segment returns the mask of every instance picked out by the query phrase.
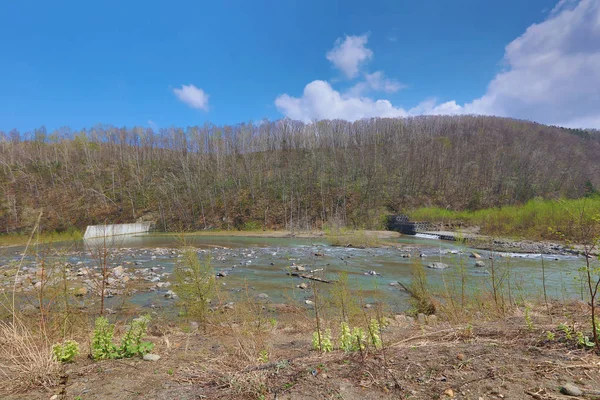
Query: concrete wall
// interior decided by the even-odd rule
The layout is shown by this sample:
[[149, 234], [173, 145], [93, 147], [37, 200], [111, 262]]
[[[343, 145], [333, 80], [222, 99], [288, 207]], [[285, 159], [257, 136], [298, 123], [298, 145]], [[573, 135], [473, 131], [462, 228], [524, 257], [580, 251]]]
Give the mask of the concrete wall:
[[84, 239], [114, 236], [148, 232], [151, 228], [153, 224], [152, 222], [145, 222], [141, 223], [122, 224], [106, 225], [98, 225], [88, 226], [84, 235]]

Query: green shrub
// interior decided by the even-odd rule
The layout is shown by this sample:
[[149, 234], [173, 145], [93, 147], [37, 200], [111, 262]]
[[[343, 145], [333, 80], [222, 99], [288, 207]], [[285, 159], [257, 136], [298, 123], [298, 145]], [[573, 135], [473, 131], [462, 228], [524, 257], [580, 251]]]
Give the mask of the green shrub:
[[147, 326], [150, 321], [150, 316], [146, 315], [133, 320], [129, 328], [121, 340], [121, 345], [117, 346], [113, 343], [114, 331], [114, 325], [110, 324], [105, 317], [97, 317], [91, 345], [92, 359], [106, 359], [129, 358], [136, 356], [142, 356], [150, 352], [154, 346], [152, 342], [143, 342], [142, 339], [145, 335], [147, 330]]
[[342, 322], [340, 328], [341, 328], [340, 339], [340, 347], [343, 351], [349, 352], [353, 351], [355, 342], [353, 337], [349, 326], [347, 322]]
[[106, 318], [101, 316], [96, 319], [91, 345], [91, 354], [93, 359], [111, 359], [118, 358], [118, 352], [116, 347], [113, 343], [114, 329], [114, 325], [110, 324]]
[[354, 342], [354, 346], [356, 346], [352, 349], [357, 351], [361, 349], [361, 351], [365, 349], [366, 340], [366, 336], [364, 331], [362, 328], [356, 327], [353, 330], [352, 335]]
[[133, 320], [128, 331], [122, 339], [120, 348], [118, 349], [120, 357], [125, 358], [130, 358], [136, 356], [142, 356], [152, 351], [154, 344], [150, 342], [143, 342], [142, 339], [145, 335], [147, 331], [147, 326], [151, 319], [149, 315], [145, 315]]
[[408, 212], [411, 220], [441, 223], [445, 225], [462, 224], [481, 227], [482, 233], [490, 235], [515, 236], [523, 236], [533, 239], [563, 239], [548, 229], [560, 227], [562, 235], [566, 240], [574, 240], [578, 238], [577, 224], [573, 224], [573, 216], [579, 216], [581, 210], [585, 209], [584, 221], [579, 222], [589, 223], [593, 216], [600, 214], [600, 197], [595, 194], [590, 197], [579, 199], [570, 199], [548, 200], [535, 199], [521, 205], [482, 209], [474, 211], [457, 211], [434, 207], [426, 207], [413, 210]]
[[255, 231], [262, 230], [262, 225], [260, 222], [256, 221], [248, 221], [244, 223], [242, 230], [247, 231]]
[[340, 349], [349, 352], [364, 350], [367, 342], [365, 333], [363, 329], [359, 327], [356, 327], [351, 331], [349, 326], [346, 322], [342, 322], [340, 328], [341, 326], [340, 341]]
[[369, 333], [370, 343], [375, 349], [379, 349], [382, 347], [381, 332], [380, 333], [381, 329], [379, 322], [375, 319], [371, 319], [368, 329]]
[[[313, 339], [312, 343], [315, 350], [320, 350], [324, 352], [329, 352], [333, 351], [333, 347], [331, 330], [326, 328], [325, 333], [316, 331], [313, 334]], [[319, 335], [320, 337], [320, 348], [319, 345]]]
[[76, 341], [72, 340], [67, 340], [62, 343], [56, 344], [52, 347], [52, 353], [55, 360], [62, 363], [67, 363], [72, 362], [77, 355], [79, 355], [79, 345]]
[[214, 270], [212, 269], [210, 255], [200, 261], [195, 249], [188, 249], [183, 252], [183, 263], [175, 267], [174, 275], [176, 284], [174, 289], [180, 300], [180, 304], [184, 310], [184, 314], [190, 317], [194, 317], [202, 322], [206, 320], [211, 299], [216, 295], [216, 283]]

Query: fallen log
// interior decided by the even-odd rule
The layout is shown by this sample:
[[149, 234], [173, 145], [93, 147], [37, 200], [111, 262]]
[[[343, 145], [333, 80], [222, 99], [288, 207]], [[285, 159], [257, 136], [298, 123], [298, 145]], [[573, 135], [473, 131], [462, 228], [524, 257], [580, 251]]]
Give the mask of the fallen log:
[[335, 281], [328, 280], [312, 276], [312, 275], [307, 274], [303, 274], [296, 272], [287, 272], [287, 275], [293, 276], [320, 282], [329, 284], [335, 282]]

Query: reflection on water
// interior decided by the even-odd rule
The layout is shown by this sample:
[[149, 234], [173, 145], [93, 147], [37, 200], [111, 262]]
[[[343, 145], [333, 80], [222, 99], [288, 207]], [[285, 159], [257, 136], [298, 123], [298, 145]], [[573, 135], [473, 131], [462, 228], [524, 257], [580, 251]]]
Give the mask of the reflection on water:
[[[432, 284], [451, 290], [460, 290], [461, 270], [467, 278], [468, 292], [489, 290], [490, 284], [490, 270], [493, 266], [506, 282], [510, 282], [514, 297], [537, 297], [542, 295], [542, 256], [544, 260], [548, 295], [558, 299], [579, 297], [582, 282], [578, 278], [577, 269], [583, 265], [583, 258], [574, 256], [507, 254], [495, 253], [491, 259], [488, 251], [476, 251], [482, 256], [479, 260], [469, 257], [472, 250], [456, 243], [405, 236], [391, 240], [400, 246], [392, 247], [359, 249], [328, 246], [326, 239], [276, 238], [224, 236], [185, 236], [185, 243], [177, 236], [146, 234], [114, 237], [108, 240], [94, 239], [68, 244], [57, 244], [56, 248], [66, 250], [63, 256], [70, 264], [94, 266], [94, 261], [89, 253], [106, 246], [111, 254], [110, 265], [124, 265], [131, 270], [156, 268], [167, 273], [171, 273], [178, 260], [179, 251], [169, 251], [185, 245], [197, 247], [200, 254], [210, 254], [215, 271], [224, 271], [226, 276], [217, 280], [223, 289], [232, 293], [245, 292], [255, 295], [265, 292], [273, 302], [281, 302], [291, 298], [301, 300], [311, 298], [312, 291], [295, 288], [302, 279], [289, 277], [286, 272], [291, 264], [304, 265], [308, 269], [323, 269], [324, 277], [332, 279], [341, 271], [348, 273], [351, 287], [362, 290], [366, 301], [372, 301], [375, 293], [396, 309], [406, 308], [408, 295], [390, 284], [399, 281], [409, 284], [413, 268], [423, 268]], [[173, 300], [165, 300], [163, 290], [135, 294], [133, 301], [141, 305], [173, 305]], [[0, 266], [20, 258], [19, 254], [23, 249], [13, 248], [0, 254]], [[425, 267], [432, 262], [442, 262], [450, 266], [447, 270], [434, 270]], [[34, 266], [36, 261], [33, 255], [26, 258], [26, 265]], [[485, 267], [475, 267], [475, 260], [484, 263]]]

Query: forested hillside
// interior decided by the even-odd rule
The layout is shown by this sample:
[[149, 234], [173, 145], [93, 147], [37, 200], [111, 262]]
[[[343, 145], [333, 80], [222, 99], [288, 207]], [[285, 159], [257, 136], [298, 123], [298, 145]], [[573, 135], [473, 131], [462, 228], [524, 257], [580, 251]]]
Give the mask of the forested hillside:
[[161, 129], [98, 127], [82, 131], [61, 130], [52, 132], [40, 129], [30, 133], [0, 132], [0, 230], [5, 233], [27, 231], [43, 209], [42, 229], [58, 231], [100, 222], [129, 222], [142, 218], [156, 220], [158, 229], [170, 230], [274, 228], [303, 229], [321, 228], [323, 223], [371, 228], [379, 225], [386, 214], [424, 205], [465, 209], [521, 203], [536, 197], [581, 197], [589, 187], [600, 187], [600, 135], [596, 132], [566, 129], [504, 118], [475, 116], [431, 116], [400, 119], [369, 119], [352, 123], [338, 120], [308, 124], [287, 120], [230, 126], [206, 125], [199, 127]]

